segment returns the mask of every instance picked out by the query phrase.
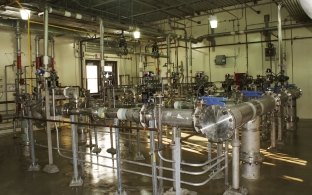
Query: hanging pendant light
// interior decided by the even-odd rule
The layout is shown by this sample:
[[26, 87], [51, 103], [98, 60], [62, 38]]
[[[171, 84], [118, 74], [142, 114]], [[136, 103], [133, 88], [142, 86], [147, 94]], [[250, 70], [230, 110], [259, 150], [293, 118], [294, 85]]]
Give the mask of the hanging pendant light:
[[214, 29], [218, 27], [218, 21], [216, 16], [215, 15], [211, 15], [210, 17], [209, 15], [209, 20], [210, 26], [213, 30]]

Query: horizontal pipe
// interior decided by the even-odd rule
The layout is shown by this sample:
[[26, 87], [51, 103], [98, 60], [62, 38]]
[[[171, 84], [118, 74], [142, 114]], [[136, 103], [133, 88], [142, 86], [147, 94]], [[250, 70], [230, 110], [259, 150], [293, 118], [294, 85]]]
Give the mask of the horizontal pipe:
[[239, 104], [229, 108], [229, 113], [230, 113], [232, 117], [234, 122], [233, 124], [233, 128], [235, 129], [242, 126], [244, 124], [253, 119], [257, 116], [259, 116], [272, 111], [275, 109], [276, 103], [276, 99], [271, 96], [267, 95], [257, 100], [253, 100]]

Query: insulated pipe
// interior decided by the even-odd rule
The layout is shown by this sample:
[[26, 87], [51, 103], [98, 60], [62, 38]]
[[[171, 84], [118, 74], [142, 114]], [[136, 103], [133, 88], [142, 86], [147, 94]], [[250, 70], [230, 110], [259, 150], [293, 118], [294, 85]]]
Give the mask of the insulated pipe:
[[175, 126], [181, 128], [192, 128], [194, 127], [193, 122], [193, 113], [194, 113], [193, 109], [175, 110], [177, 109], [163, 109], [162, 112], [162, 124], [165, 125]]
[[80, 20], [84, 20], [86, 21], [93, 22], [97, 20], [95, 19], [97, 18], [93, 17], [87, 15], [83, 15], [79, 13], [75, 13], [68, 11], [64, 10], [60, 10], [50, 7], [48, 7], [48, 11], [51, 15], [52, 14], [68, 17], [73, 18]]
[[253, 100], [239, 104], [229, 108], [229, 111], [232, 116], [234, 120], [234, 127], [232, 128], [236, 128], [240, 127], [244, 124], [253, 119], [257, 116], [264, 114], [271, 111], [275, 109], [276, 103], [276, 102], [275, 98], [268, 95], [256, 100]]
[[194, 103], [185, 101], [175, 101], [174, 104], [174, 109], [193, 109], [194, 107]]
[[[80, 20], [83, 20], [89, 22], [95, 22], [96, 20], [96, 18], [89, 15], [77, 13], [74, 13], [69, 11], [63, 10], [59, 10], [55, 8], [50, 7], [48, 8], [49, 12], [49, 13], [62, 16], [73, 18]], [[130, 25], [118, 23], [106, 20], [105, 19], [105, 24], [119, 28], [123, 29], [124, 30], [128, 30]], [[141, 29], [142, 32], [146, 34], [152, 34], [150, 35], [160, 36], [164, 34], [151, 30], [145, 29]]]
[[[189, 128], [193, 128], [193, 110], [189, 109], [182, 110], [170, 109], [162, 109], [161, 117], [162, 125], [167, 125], [179, 127]], [[127, 120], [133, 122], [143, 122], [148, 121], [152, 119], [153, 110], [144, 110], [137, 108], [132, 108], [128, 109], [120, 108], [117, 113], [118, 119], [123, 120]]]

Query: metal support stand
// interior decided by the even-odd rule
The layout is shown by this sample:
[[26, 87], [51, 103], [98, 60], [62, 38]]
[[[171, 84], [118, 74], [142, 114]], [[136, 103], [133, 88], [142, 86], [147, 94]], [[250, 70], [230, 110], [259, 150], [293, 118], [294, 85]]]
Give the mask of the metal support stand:
[[117, 152], [115, 148], [113, 146], [113, 135], [112, 128], [110, 128], [110, 139], [111, 147], [106, 150], [108, 154], [109, 152], [112, 156], [116, 154]]
[[173, 152], [173, 158], [174, 164], [173, 162], [174, 174], [174, 181], [173, 186], [174, 184], [174, 190], [176, 194], [176, 195], [180, 195], [181, 193], [181, 172], [180, 174], [181, 166], [181, 141], [180, 143], [181, 136], [181, 132], [179, 128], [177, 127], [173, 127], [173, 130], [174, 140], [172, 152]]
[[[124, 194], [126, 193], [122, 190], [122, 186], [121, 163], [121, 154], [120, 143], [120, 139], [119, 128], [115, 128], [115, 134], [116, 150], [116, 159], [117, 177], [117, 190], [116, 194], [119, 195]], [[118, 119], [114, 119], [114, 126], [119, 126], [119, 121]]]
[[240, 187], [240, 167], [239, 169], [240, 164], [240, 160], [239, 158], [240, 154], [239, 150], [240, 144], [238, 132], [238, 129], [235, 129], [234, 138], [233, 136], [232, 145], [232, 186], [231, 186], [225, 191], [223, 195], [247, 195], [248, 193], [247, 189], [242, 187]]
[[241, 159], [243, 163], [242, 168], [242, 175], [245, 179], [254, 180], [259, 179], [260, 175], [260, 166], [262, 161], [262, 157], [260, 153], [260, 133], [259, 129], [260, 125], [260, 118], [258, 115], [254, 120], [250, 121], [245, 125], [245, 129], [242, 132], [242, 146]]
[[225, 185], [228, 186], [229, 184], [228, 178], [229, 172], [229, 168], [228, 161], [229, 163], [228, 154], [228, 141], [226, 141], [225, 144], [225, 152], [224, 150], [225, 154], [225, 163], [224, 161], [225, 165], [224, 177], [225, 179]]
[[13, 137], [15, 140], [18, 136], [17, 137], [16, 124], [17, 120], [15, 119], [13, 119]]
[[271, 117], [271, 137], [270, 135], [271, 139], [271, 146], [267, 149], [272, 150], [276, 150], [276, 121], [275, 112], [272, 112]]
[[72, 145], [73, 165], [73, 172], [74, 174], [69, 186], [72, 187], [81, 186], [83, 185], [83, 181], [79, 175], [78, 168], [78, 141], [77, 130], [77, 126], [78, 125], [74, 124], [77, 120], [77, 116], [71, 114], [70, 119], [73, 124], [71, 124]]
[[[152, 173], [152, 177], [153, 191], [153, 195], [157, 195], [158, 194], [157, 190], [158, 190], [157, 171], [156, 157], [155, 150], [155, 133], [154, 131], [150, 131], [150, 153], [151, 157]], [[151, 128], [155, 128], [155, 124], [153, 120], [152, 120], [150, 121], [149, 122], [149, 127]]]
[[277, 123], [278, 131], [277, 140], [279, 145], [283, 145], [283, 126], [284, 128], [283, 113], [284, 111], [282, 106], [280, 104], [279, 109], [277, 113]]
[[141, 153], [140, 144], [140, 132], [141, 131], [137, 130], [137, 138], [136, 142], [137, 150], [136, 154], [134, 158], [135, 161], [141, 161], [145, 160], [145, 158], [143, 154]]
[[[157, 106], [155, 107], [155, 111], [154, 111], [156, 118], [155, 123], [158, 130], [158, 150], [160, 151], [160, 155], [164, 154], [163, 153], [163, 141], [162, 116], [163, 99], [163, 95], [159, 94], [155, 98]], [[163, 179], [159, 179], [159, 181], [158, 190], [159, 194], [163, 194], [164, 189], [163, 188]], [[158, 171], [159, 177], [163, 178], [163, 169], [161, 168]], [[163, 160], [161, 159], [159, 159], [159, 167], [161, 167], [165, 166], [163, 164]]]
[[[23, 119], [22, 121], [21, 119], [21, 130], [22, 134], [23, 150], [23, 154], [25, 157], [29, 157], [30, 155], [30, 141], [29, 136], [28, 121]], [[23, 114], [24, 116], [24, 113]]]
[[[34, 142], [33, 127], [32, 121], [30, 118], [28, 121], [28, 127], [30, 142], [31, 154], [30, 152], [31, 156], [31, 161], [32, 161], [28, 169], [28, 171], [39, 171], [40, 169], [40, 167], [36, 161], [35, 152], [35, 146]], [[28, 112], [28, 116], [31, 117], [32, 115], [30, 109]]]
[[[217, 155], [218, 157], [222, 155], [223, 145], [223, 143], [217, 143]], [[221, 168], [221, 162], [220, 162], [221, 160], [219, 159], [217, 160], [218, 164], [216, 168], [211, 174], [212, 175], [216, 172], [218, 172]], [[224, 178], [224, 174], [225, 173], [221, 172], [215, 176], [214, 177], [213, 179], [220, 179]]]
[[101, 152], [102, 149], [99, 147], [98, 146], [98, 134], [97, 136], [98, 132], [96, 127], [95, 126], [94, 131], [95, 144], [93, 149], [92, 152], [97, 154]]

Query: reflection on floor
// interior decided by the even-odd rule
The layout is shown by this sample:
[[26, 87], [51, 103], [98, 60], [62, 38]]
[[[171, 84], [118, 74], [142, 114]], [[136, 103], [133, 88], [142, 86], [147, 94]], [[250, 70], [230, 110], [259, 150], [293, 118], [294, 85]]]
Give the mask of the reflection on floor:
[[[116, 171], [106, 167], [85, 163], [82, 170], [84, 182], [83, 187], [74, 187], [72, 188], [68, 186], [72, 176], [72, 165], [69, 159], [62, 158], [55, 151], [54, 156], [55, 164], [60, 168], [60, 172], [55, 174], [49, 174], [42, 172], [28, 172], [29, 160], [23, 156], [23, 147], [21, 138], [13, 139], [11, 135], [1, 135], [0, 140], [0, 194], [11, 195], [59, 195], [84, 194], [88, 195], [107, 194], [113, 194], [116, 190]], [[261, 170], [261, 178], [256, 181], [249, 181], [242, 179], [242, 185], [246, 187], [251, 195], [269, 195], [273, 194], [294, 195], [292, 194], [308, 195], [312, 194], [312, 154], [311, 150], [312, 146], [312, 120], [301, 120], [299, 124], [298, 134], [291, 142], [286, 144], [276, 152], [270, 152], [265, 149], [260, 150], [265, 157]], [[190, 132], [182, 133], [183, 151], [182, 157], [185, 162], [204, 162], [207, 157], [207, 140]], [[142, 194], [151, 194], [152, 187], [150, 178], [126, 173], [123, 173], [123, 186], [127, 193], [137, 195]], [[182, 185], [182, 187], [196, 192], [200, 195], [215, 194], [221, 194], [225, 191], [224, 179], [214, 180], [202, 187], [193, 187]], [[48, 161], [48, 157], [46, 149], [40, 146], [46, 144], [46, 136], [44, 131], [36, 131], [35, 136], [37, 144], [36, 149], [39, 164], [43, 167]], [[124, 135], [122, 141], [122, 158], [134, 159], [137, 149], [136, 143], [136, 138], [128, 135]], [[110, 135], [99, 130], [99, 145], [102, 149], [100, 155], [111, 156], [111, 154], [107, 153], [107, 149], [111, 148]], [[80, 157], [86, 161], [112, 166], [114, 162], [110, 159], [104, 159], [100, 157], [80, 154]], [[71, 145], [70, 128], [63, 128], [61, 131], [61, 143], [63, 149], [70, 149]], [[148, 143], [142, 143], [141, 149], [147, 162], [150, 162]], [[80, 136], [80, 150], [90, 152], [90, 148], [84, 142], [84, 138]], [[195, 182], [205, 180], [201, 177], [182, 177], [185, 180]], [[144, 171], [148, 172], [149, 168], [124, 165], [133, 170]], [[170, 147], [166, 147], [164, 155], [169, 158], [170, 156]], [[173, 185], [169, 182], [164, 182], [165, 189], [170, 189]], [[142, 135], [141, 140], [147, 142], [147, 135]], [[169, 144], [171, 139], [164, 139], [165, 143]], [[70, 156], [70, 153], [65, 150], [63, 154]], [[165, 176], [171, 177], [171, 175], [165, 172]], [[56, 145], [54, 136], [54, 145]]]

